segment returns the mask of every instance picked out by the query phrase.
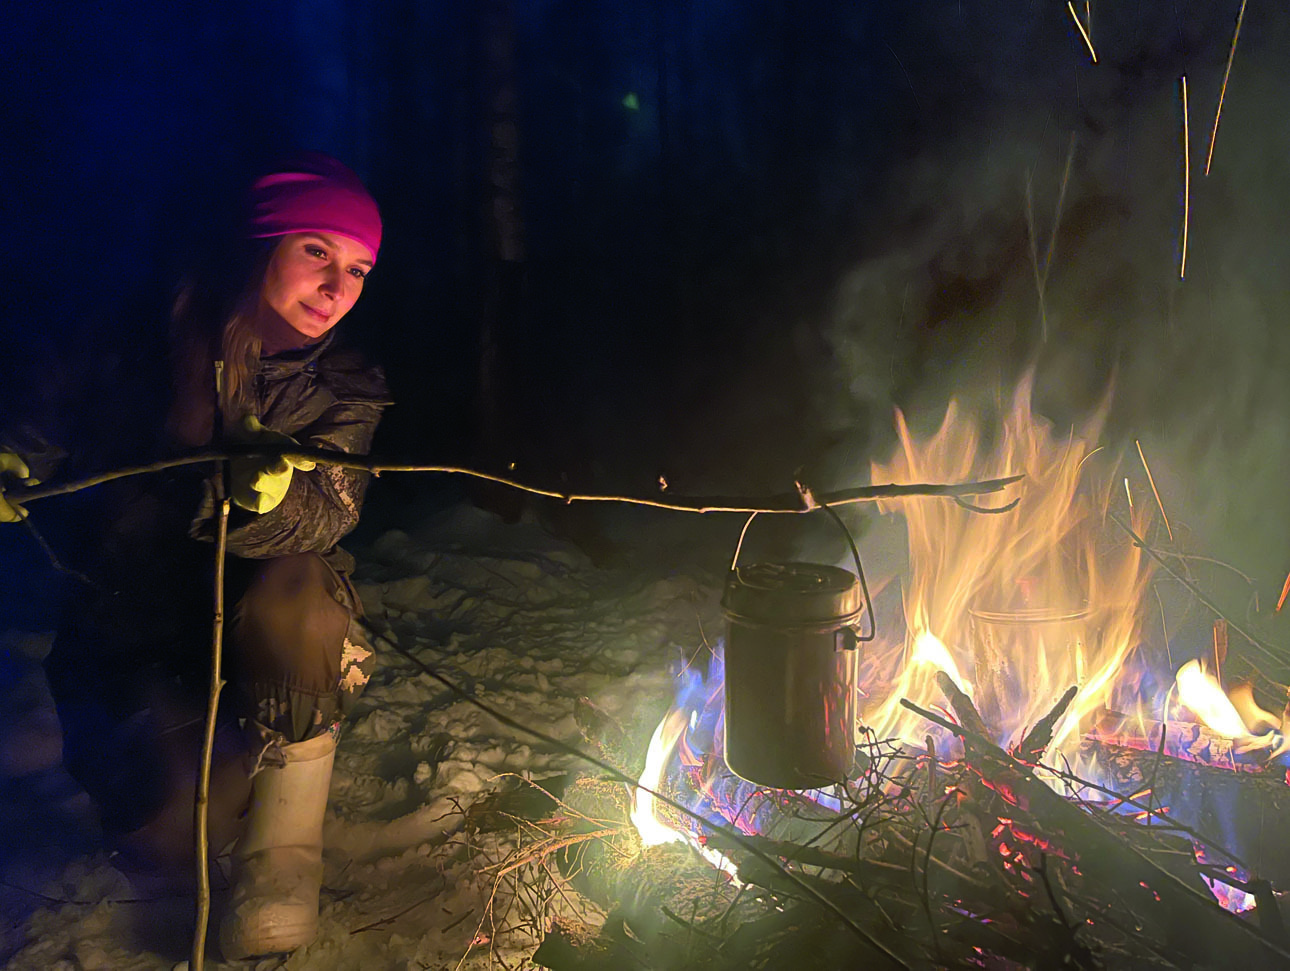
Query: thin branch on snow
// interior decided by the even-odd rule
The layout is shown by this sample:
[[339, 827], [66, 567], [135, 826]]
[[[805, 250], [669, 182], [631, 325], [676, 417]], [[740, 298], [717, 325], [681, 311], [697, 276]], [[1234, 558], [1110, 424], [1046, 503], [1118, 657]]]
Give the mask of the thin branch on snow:
[[393, 648], [417, 666], [428, 676], [446, 687], [453, 695], [485, 712], [502, 724], [527, 734], [595, 766], [619, 781], [648, 793], [658, 801], [693, 819], [752, 855], [781, 875], [842, 923], [854, 936], [897, 968], [909, 968], [908, 964], [849, 915], [836, 902], [796, 874], [788, 870], [777, 860], [735, 829], [714, 823], [667, 795], [640, 785], [639, 781], [605, 761], [595, 757], [553, 736], [528, 726], [468, 693], [405, 649], [394, 643]]

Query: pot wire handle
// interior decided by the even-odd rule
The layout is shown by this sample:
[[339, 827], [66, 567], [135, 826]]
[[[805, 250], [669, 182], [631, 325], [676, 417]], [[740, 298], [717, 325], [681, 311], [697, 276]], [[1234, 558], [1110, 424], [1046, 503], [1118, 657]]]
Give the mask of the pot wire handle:
[[741, 530], [728, 572], [730, 573], [735, 571], [745, 536], [748, 529], [758, 514], [758, 510], [750, 513]]
[[[869, 630], [867, 634], [853, 633], [857, 644], [873, 641], [876, 637], [876, 619], [860, 555], [852, 534], [836, 511], [829, 504], [817, 501], [817, 507], [825, 510], [837, 523], [845, 535], [853, 556], [864, 600], [864, 609], [869, 621]], [[743, 542], [749, 527], [759, 512], [754, 510], [748, 517], [740, 533], [728, 573], [736, 569]], [[854, 632], [855, 627], [849, 628]]]
[[846, 537], [853, 555], [864, 600], [865, 613], [869, 620], [869, 631], [866, 635], [855, 634], [857, 643], [864, 643], [872, 641], [877, 637], [876, 620], [870, 595], [858, 548], [850, 531], [836, 511], [826, 503], [819, 503], [820, 507], [826, 511], [837, 523]]

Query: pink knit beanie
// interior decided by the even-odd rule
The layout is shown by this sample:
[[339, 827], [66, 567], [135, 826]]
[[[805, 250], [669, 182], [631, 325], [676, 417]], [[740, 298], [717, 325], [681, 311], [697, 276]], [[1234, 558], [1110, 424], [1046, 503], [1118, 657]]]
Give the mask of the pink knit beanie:
[[260, 178], [252, 185], [247, 236], [251, 238], [266, 238], [301, 232], [319, 232], [344, 236], [364, 244], [371, 250], [374, 263], [381, 243], [382, 225], [377, 204], [353, 171], [335, 159], [320, 153], [306, 153], [295, 157], [276, 171]]

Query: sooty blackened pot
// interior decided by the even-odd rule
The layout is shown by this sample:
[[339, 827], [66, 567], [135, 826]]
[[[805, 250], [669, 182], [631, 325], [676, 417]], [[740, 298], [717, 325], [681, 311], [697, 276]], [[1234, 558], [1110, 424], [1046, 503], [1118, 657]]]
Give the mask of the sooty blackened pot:
[[840, 567], [794, 562], [755, 564], [732, 568], [722, 601], [727, 627], [725, 654], [725, 756], [730, 769], [749, 782], [775, 788], [794, 789], [819, 788], [845, 779], [853, 768], [857, 693], [857, 642], [854, 628], [864, 610], [858, 577]]

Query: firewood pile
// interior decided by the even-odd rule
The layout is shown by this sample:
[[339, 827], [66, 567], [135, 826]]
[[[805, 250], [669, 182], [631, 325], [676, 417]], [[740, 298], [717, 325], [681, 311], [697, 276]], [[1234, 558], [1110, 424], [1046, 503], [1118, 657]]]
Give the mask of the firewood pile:
[[[1270, 821], [1290, 800], [1283, 766], [1258, 774], [1200, 765], [1167, 753], [1165, 744], [1140, 749], [1091, 736], [1083, 745], [1103, 758], [1108, 772], [1100, 785], [1036, 765], [1074, 689], [1009, 753], [993, 743], [971, 699], [943, 674], [937, 679], [954, 719], [911, 705], [938, 738], [954, 740], [953, 753], [938, 755], [930, 733], [928, 751], [904, 752], [875, 741], [864, 754], [838, 810], [798, 794], [759, 790], [733, 816], [740, 832], [705, 828], [697, 838], [737, 866], [737, 880], [704, 862], [691, 847], [676, 844], [623, 854], [631, 830], [619, 830], [612, 852], [596, 852], [597, 841], [582, 841], [560, 858], [561, 869], [577, 889], [601, 904], [610, 915], [598, 929], [557, 921], [549, 927], [533, 961], [555, 971], [723, 968], [1289, 968], [1290, 947], [1274, 887], [1290, 861], [1273, 858], [1253, 866], [1227, 852], [1218, 835], [1177, 823], [1168, 804], [1206, 790], [1244, 801], [1234, 817]], [[590, 819], [626, 814], [623, 787], [588, 779], [563, 795]], [[1221, 907], [1206, 880], [1251, 898], [1258, 905], [1241, 915]]]

